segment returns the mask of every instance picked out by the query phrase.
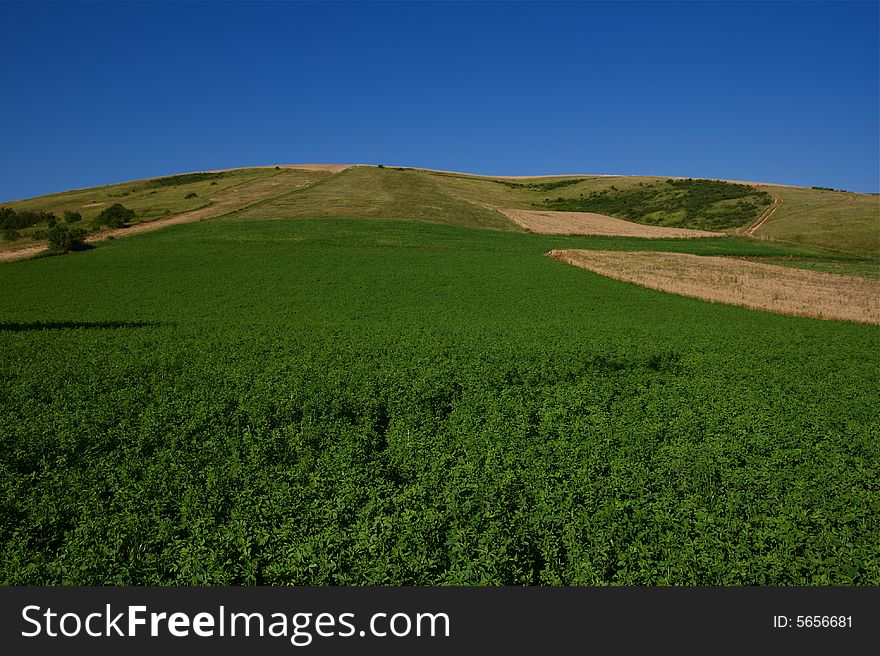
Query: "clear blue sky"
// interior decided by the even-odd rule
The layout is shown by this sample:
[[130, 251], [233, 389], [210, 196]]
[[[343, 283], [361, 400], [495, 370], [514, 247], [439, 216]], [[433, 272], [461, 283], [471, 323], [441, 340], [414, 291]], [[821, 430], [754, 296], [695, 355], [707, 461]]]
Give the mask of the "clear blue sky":
[[869, 192], [880, 191], [880, 52], [878, 3], [519, 3], [251, 4], [0, 3], [3, 51], [0, 57], [0, 200], [178, 172], [275, 163], [377, 163], [449, 169], [489, 174], [590, 173], [650, 174], [739, 179], [837, 187]]

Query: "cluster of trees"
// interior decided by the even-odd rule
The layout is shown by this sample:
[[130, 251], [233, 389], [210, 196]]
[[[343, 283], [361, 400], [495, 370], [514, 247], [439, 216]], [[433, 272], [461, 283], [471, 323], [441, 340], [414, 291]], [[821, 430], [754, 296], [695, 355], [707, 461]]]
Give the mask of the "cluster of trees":
[[[0, 210], [0, 230], [2, 230], [4, 239], [11, 241], [21, 238], [18, 230], [44, 224], [50, 229], [56, 227], [59, 222], [57, 216], [53, 213], [44, 211], [22, 210], [17, 212], [12, 208], [3, 206]], [[80, 221], [82, 217], [79, 212], [64, 211], [62, 217], [63, 221], [68, 224]]]
[[618, 189], [613, 186], [609, 189], [582, 194], [578, 197], [546, 199], [543, 207], [555, 210], [595, 212], [650, 225], [667, 225], [677, 227], [713, 230], [744, 225], [755, 218], [764, 208], [772, 203], [772, 196], [749, 185], [702, 179], [668, 179], [664, 183], [648, 184], [643, 183], [628, 189]]
[[[51, 250], [67, 252], [84, 248], [85, 244], [84, 240], [87, 233], [86, 229], [70, 226], [81, 221], [83, 217], [79, 212], [64, 210], [61, 216], [61, 222], [53, 212], [26, 210], [17, 211], [9, 207], [1, 207], [0, 212], [0, 229], [5, 240], [13, 241], [22, 237], [18, 230], [38, 226], [46, 226], [46, 230], [32, 231], [31, 236], [37, 239], [46, 239]], [[94, 228], [105, 226], [112, 228], [125, 227], [135, 216], [135, 211], [117, 203], [102, 210], [93, 221]]]

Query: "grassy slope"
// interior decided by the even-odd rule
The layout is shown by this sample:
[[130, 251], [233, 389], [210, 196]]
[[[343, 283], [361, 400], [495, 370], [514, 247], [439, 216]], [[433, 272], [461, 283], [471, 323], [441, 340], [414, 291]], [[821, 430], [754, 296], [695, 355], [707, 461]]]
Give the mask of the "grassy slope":
[[757, 236], [825, 247], [839, 251], [880, 256], [880, 195], [862, 194], [787, 187], [761, 187], [767, 192], [782, 196], [783, 203], [757, 232]]
[[0, 579], [4, 583], [350, 583], [879, 584], [880, 521], [877, 327], [785, 317], [661, 294], [563, 265], [541, 255], [551, 248], [675, 249], [710, 254], [784, 256], [798, 249], [738, 239], [682, 241], [564, 238], [408, 222], [230, 220], [180, 226], [111, 243], [72, 256], [13, 263], [0, 267]]
[[512, 230], [518, 228], [500, 214], [484, 205], [470, 202], [452, 192], [443, 184], [440, 176], [418, 171], [358, 167], [344, 171], [312, 187], [252, 208], [235, 216], [235, 218], [386, 218], [414, 220]]
[[[173, 187], [152, 188], [139, 181], [49, 195], [34, 199], [3, 204], [16, 208], [60, 212], [66, 209], [82, 212], [87, 221], [108, 205], [118, 201], [138, 211], [138, 222], [204, 206], [216, 194], [240, 190], [246, 197], [249, 186], [277, 179], [281, 184], [278, 193], [293, 192], [236, 214], [237, 218], [386, 218], [409, 219], [510, 230], [520, 229], [497, 212], [496, 208], [539, 208], [545, 198], [574, 198], [614, 187], [625, 191], [641, 184], [663, 181], [662, 177], [585, 177], [580, 183], [547, 191], [525, 188], [513, 188], [492, 179], [455, 174], [388, 168], [360, 167], [337, 174], [298, 170], [248, 169], [235, 170], [212, 186], [208, 181]], [[863, 255], [880, 255], [880, 196], [758, 185], [761, 189], [784, 197], [784, 203], [758, 232], [758, 236]], [[0, 243], [3, 248], [20, 247], [28, 243], [26, 230], [22, 241]], [[555, 182], [560, 178], [538, 178], [507, 182], [524, 183]], [[299, 184], [321, 182], [307, 190], [295, 190]], [[198, 198], [184, 199], [190, 191], [197, 193]]]
[[[30, 199], [0, 204], [5, 207], [11, 207], [17, 211], [25, 210], [54, 212], [60, 220], [64, 210], [81, 212], [84, 220], [80, 225], [86, 225], [105, 208], [115, 203], [120, 203], [136, 212], [135, 224], [208, 206], [216, 199], [239, 195], [246, 203], [255, 187], [262, 185], [272, 193], [282, 193], [299, 185], [316, 181], [331, 174], [325, 172], [288, 169], [239, 169], [227, 172], [216, 179], [170, 186], [153, 186], [148, 179], [112, 185], [57, 193]], [[11, 245], [17, 247], [30, 243], [29, 229], [21, 230], [22, 238]], [[197, 194], [196, 198], [184, 198], [191, 193]]]

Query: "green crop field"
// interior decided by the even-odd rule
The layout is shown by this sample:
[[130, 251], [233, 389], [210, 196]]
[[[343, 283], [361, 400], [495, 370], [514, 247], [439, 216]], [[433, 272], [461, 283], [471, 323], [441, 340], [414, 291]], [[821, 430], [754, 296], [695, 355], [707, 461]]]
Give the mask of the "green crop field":
[[[359, 180], [352, 170], [229, 217], [101, 243], [87, 252], [0, 265], [0, 578], [3, 584], [841, 584], [880, 584], [880, 361], [877, 326], [787, 317], [660, 293], [570, 267], [542, 255], [552, 248], [649, 249], [806, 260], [820, 256], [801, 247], [744, 239], [658, 240], [558, 237], [412, 221], [327, 219], [274, 220], [269, 205], [300, 196], [315, 208], [332, 201], [334, 185]], [[433, 179], [442, 190], [459, 189], [453, 205], [482, 185], [525, 202], [547, 191], [421, 172], [420, 187], [388, 193], [394, 198], [418, 197]], [[497, 217], [487, 209], [467, 220], [488, 227]], [[580, 183], [553, 189], [550, 194], [579, 194]]]

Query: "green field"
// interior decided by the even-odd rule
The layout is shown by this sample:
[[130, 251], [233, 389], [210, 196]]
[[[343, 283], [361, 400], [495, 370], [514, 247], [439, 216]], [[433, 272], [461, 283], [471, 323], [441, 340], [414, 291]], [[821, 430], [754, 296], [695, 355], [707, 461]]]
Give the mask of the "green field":
[[[880, 584], [880, 361], [877, 326], [787, 317], [659, 293], [564, 265], [542, 255], [551, 248], [651, 249], [775, 258], [816, 256], [799, 247], [743, 239], [647, 240], [554, 237], [426, 222], [328, 219], [271, 220], [274, 200], [232, 217], [106, 242], [84, 253], [0, 265], [0, 583], [23, 584]], [[527, 202], [541, 191], [421, 172], [421, 185], [389, 196], [417, 198], [432, 180], [464, 203], [480, 184]], [[332, 201], [333, 184], [356, 181], [355, 170], [290, 193], [319, 208]], [[471, 222], [488, 227], [497, 217], [474, 211]], [[574, 184], [550, 192], [580, 194]], [[356, 202], [370, 203], [369, 189]]]

